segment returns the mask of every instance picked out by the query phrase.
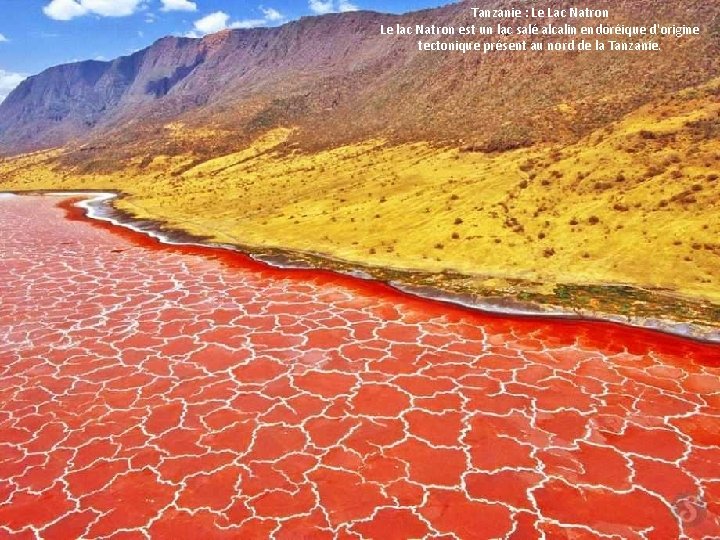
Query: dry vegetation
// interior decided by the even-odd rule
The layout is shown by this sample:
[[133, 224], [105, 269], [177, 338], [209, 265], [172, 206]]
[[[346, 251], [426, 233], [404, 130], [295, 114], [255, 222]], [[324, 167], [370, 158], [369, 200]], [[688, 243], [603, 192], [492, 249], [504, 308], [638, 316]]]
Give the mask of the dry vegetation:
[[[0, 190], [62, 189], [117, 189], [128, 195], [117, 204], [122, 210], [220, 241], [310, 251], [367, 264], [435, 271], [450, 270], [477, 275], [485, 282], [517, 278], [551, 284], [622, 284], [667, 289], [691, 298], [720, 301], [720, 81], [679, 93], [647, 106], [567, 146], [538, 146], [499, 152], [486, 148], [438, 148], [424, 143], [391, 145], [378, 139], [310, 154], [287, 149], [291, 128], [273, 129], [246, 149], [203, 162], [193, 155], [136, 157], [129, 163], [119, 163], [113, 174], [87, 174], [60, 164], [61, 152], [38, 153], [0, 161]], [[173, 135], [191, 143], [195, 132], [173, 123]]]

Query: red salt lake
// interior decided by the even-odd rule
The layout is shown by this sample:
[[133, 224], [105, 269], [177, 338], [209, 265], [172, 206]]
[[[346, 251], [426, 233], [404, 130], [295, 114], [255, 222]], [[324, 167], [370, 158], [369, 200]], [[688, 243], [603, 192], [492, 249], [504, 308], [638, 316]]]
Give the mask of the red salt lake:
[[162, 245], [133, 232], [67, 215], [56, 197], [27, 196], [0, 200], [0, 538], [408, 538], [701, 538], [720, 534], [720, 347], [605, 323], [492, 316], [403, 295], [383, 286], [323, 272], [280, 270], [213, 249]]

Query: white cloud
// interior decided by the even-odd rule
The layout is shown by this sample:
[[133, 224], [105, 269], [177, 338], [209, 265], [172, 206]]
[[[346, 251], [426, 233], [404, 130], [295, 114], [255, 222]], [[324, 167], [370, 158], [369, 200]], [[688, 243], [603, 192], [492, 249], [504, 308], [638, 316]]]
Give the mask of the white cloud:
[[284, 16], [277, 10], [272, 8], [265, 8], [261, 7], [260, 9], [264, 15], [264, 19], [269, 22], [276, 22], [284, 20]]
[[80, 0], [82, 5], [92, 13], [103, 16], [116, 17], [129, 16], [136, 12], [142, 3], [142, 0]]
[[330, 13], [334, 11], [333, 6], [333, 0], [322, 1], [324, 0], [309, 0], [309, 7], [312, 12], [319, 15]]
[[169, 12], [170, 11], [185, 11], [192, 12], [197, 11], [197, 6], [196, 2], [188, 0], [162, 0], [162, 6], [161, 11]]
[[0, 69], [0, 102], [2, 102], [13, 89], [23, 81], [26, 77], [25, 75], [16, 73], [8, 72]]
[[232, 23], [228, 28], [240, 28], [244, 29], [260, 27], [266, 25], [266, 20], [258, 18], [259, 19], [245, 19], [238, 21]]
[[109, 17], [119, 17], [128, 16], [136, 13], [143, 3], [144, 0], [50, 0], [52, 1], [43, 8], [43, 12], [49, 17], [56, 20], [66, 21], [81, 16], [92, 14]]
[[338, 5], [338, 11], [343, 12], [347, 12], [356, 11], [360, 8], [358, 6], [347, 0], [339, 0]]
[[0, 42], [8, 42], [9, 40], [8, 38], [1, 33], [0, 34]]
[[356, 11], [360, 8], [348, 0], [309, 0], [308, 6], [313, 13], [319, 15], [338, 12], [345, 12]]
[[85, 15], [88, 13], [87, 9], [74, 0], [52, 0], [50, 4], [46, 5], [43, 9], [43, 12], [49, 17], [56, 20], [66, 21], [78, 17]]
[[227, 28], [230, 16], [222, 11], [218, 11], [210, 14], [195, 21], [193, 31], [191, 31], [192, 37], [199, 37], [208, 34], [218, 32]]
[[227, 29], [263, 27], [273, 23], [277, 24], [286, 21], [285, 16], [276, 9], [260, 7], [260, 11], [264, 14], [262, 18], [246, 19], [231, 22], [230, 17], [227, 13], [220, 11], [212, 13], [194, 22], [193, 29], [185, 35], [187, 37], [197, 38], [208, 34], [215, 33]]

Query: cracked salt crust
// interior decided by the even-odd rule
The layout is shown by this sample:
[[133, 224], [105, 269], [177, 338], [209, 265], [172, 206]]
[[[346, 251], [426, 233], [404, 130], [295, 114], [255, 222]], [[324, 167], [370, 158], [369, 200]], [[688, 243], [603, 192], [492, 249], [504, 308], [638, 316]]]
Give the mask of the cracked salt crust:
[[[151, 249], [86, 222], [65, 220], [53, 197], [16, 197], [1, 201], [0, 406], [0, 532], [17, 538], [222, 537], [404, 538], [408, 537], [509, 538], [586, 536], [610, 538], [699, 538], [720, 535], [717, 514], [720, 504], [720, 348], [612, 325], [493, 317], [408, 298], [386, 297], [340, 279], [300, 279], [294, 273], [233, 266], [171, 246]], [[690, 497], [706, 506], [690, 521], [678, 502]]]

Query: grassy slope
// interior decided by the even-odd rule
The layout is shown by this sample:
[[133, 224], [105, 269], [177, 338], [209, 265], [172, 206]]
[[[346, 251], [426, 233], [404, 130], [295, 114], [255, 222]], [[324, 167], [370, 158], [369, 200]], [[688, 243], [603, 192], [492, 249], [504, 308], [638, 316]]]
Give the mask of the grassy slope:
[[[377, 140], [313, 154], [291, 152], [282, 144], [292, 130], [277, 129], [242, 151], [198, 164], [191, 157], [138, 159], [112, 175], [87, 175], [56, 167], [57, 152], [33, 154], [0, 162], [0, 189], [118, 189], [129, 195], [118, 206], [136, 215], [165, 221], [175, 227], [223, 241], [313, 251], [367, 264], [437, 271], [451, 269], [478, 275], [484, 284], [502, 283], [504, 278], [520, 278], [550, 283], [618, 283], [667, 288], [692, 298], [720, 301], [720, 98], [720, 80], [704, 87], [689, 90], [635, 112], [624, 119], [568, 147], [538, 147], [493, 154], [434, 148], [424, 144], [388, 146]], [[194, 133], [175, 124], [169, 127], [178, 138], [192, 138]]]

